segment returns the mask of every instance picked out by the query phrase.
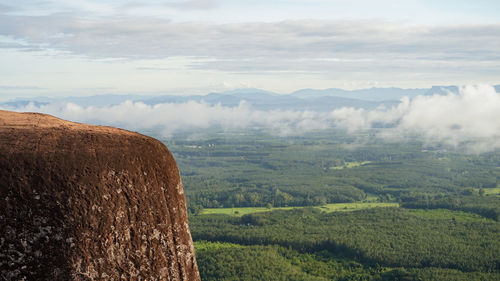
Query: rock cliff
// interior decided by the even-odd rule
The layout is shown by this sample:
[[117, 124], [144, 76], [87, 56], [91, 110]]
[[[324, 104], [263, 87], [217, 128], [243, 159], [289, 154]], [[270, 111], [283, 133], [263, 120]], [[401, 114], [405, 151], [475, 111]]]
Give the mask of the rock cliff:
[[183, 188], [176, 163], [168, 149], [157, 140], [135, 133], [114, 128], [73, 123], [42, 114], [0, 111], [0, 267], [2, 280], [200, 280], [189, 230]]

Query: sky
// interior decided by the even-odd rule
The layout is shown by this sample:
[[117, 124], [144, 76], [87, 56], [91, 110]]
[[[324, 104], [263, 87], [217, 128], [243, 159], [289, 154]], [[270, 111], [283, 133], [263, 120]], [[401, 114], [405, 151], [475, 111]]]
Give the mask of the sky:
[[49, 97], [80, 96], [110, 93], [151, 95], [170, 94], [196, 94], [250, 87], [264, 89], [280, 93], [287, 93], [304, 88], [335, 88], [354, 89], [378, 87], [426, 88], [433, 85], [500, 84], [500, 1], [428, 0], [293, 0], [242, 1], [212, 0], [133, 1], [101, 0], [39, 0], [0, 0], [0, 101], [20, 97], [45, 96]]

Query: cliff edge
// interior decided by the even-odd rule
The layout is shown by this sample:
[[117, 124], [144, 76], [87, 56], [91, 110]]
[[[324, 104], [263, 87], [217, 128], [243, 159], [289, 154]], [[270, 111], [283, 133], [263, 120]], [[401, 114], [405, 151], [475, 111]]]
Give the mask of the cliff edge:
[[74, 123], [43, 114], [0, 111], [0, 273], [3, 280], [200, 280], [187, 219], [186, 207], [182, 184], [174, 158], [162, 143], [152, 138], [120, 129]]

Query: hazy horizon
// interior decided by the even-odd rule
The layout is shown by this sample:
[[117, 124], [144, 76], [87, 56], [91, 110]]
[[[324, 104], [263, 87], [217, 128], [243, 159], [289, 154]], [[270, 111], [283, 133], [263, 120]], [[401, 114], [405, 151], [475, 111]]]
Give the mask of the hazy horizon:
[[[258, 129], [279, 136], [301, 135], [310, 132], [326, 131], [340, 128], [351, 134], [375, 130], [371, 137], [387, 142], [404, 142], [413, 139], [432, 144], [441, 144], [452, 149], [458, 149], [473, 153], [492, 151], [500, 148], [500, 94], [490, 85], [460, 87], [457, 92], [439, 93], [428, 95], [404, 96], [395, 104], [388, 105], [381, 101], [377, 107], [366, 107], [362, 105], [336, 105], [339, 101], [334, 99], [331, 109], [321, 110], [306, 108], [284, 108], [264, 100], [255, 102], [270, 103], [268, 107], [260, 108], [247, 101], [244, 97], [229, 104], [222, 104], [223, 100], [217, 100], [211, 103], [203, 100], [188, 99], [177, 101], [161, 101], [156, 102], [124, 100], [117, 103], [98, 106], [80, 104], [76, 101], [56, 101], [38, 104], [32, 102], [12, 105], [0, 105], [0, 109], [46, 113], [68, 120], [95, 124], [116, 126], [131, 130], [152, 130], [163, 137], [171, 137], [180, 132], [198, 132], [209, 129], [218, 128], [224, 131]], [[312, 105], [326, 102], [323, 97], [319, 97]]]
[[[344, 91], [347, 93], [352, 92], [365, 91], [375, 89], [385, 90], [386, 89], [394, 89], [403, 91], [426, 90], [430, 90], [433, 88], [441, 88], [444, 90], [449, 87], [458, 87], [456, 88], [471, 86], [485, 86], [500, 87], [500, 82], [491, 84], [486, 83], [468, 84], [441, 84], [431, 85], [428, 87], [422, 87], [408, 88], [393, 86], [379, 87], [375, 86], [355, 88], [343, 88], [339, 87], [317, 88], [313, 86], [310, 87], [300, 88], [285, 92], [278, 92], [263, 88], [245, 87], [226, 89], [202, 91], [199, 89], [192, 92], [186, 92], [173, 90], [167, 91], [162, 91], [151, 93], [145, 93], [140, 91], [136, 92], [117, 92], [117, 93], [102, 91], [91, 92], [83, 94], [59, 93], [55, 95], [47, 94], [30, 94], [32, 93], [13, 95], [4, 95], [0, 96], [0, 103], [18, 100], [56, 99], [77, 98], [84, 98], [100, 96], [127, 96], [148, 97], [150, 98], [166, 96], [177, 96], [181, 97], [200, 96], [206, 96], [212, 94], [228, 94], [244, 92], [265, 92], [280, 95], [291, 95], [303, 91], [318, 91], [339, 90]], [[5, 86], [0, 86], [0, 90], [9, 90], [16, 91]]]

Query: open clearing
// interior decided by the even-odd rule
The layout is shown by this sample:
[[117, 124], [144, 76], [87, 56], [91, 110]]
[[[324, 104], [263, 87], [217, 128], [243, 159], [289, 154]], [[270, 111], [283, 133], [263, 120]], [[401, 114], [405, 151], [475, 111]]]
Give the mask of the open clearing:
[[472, 221], [486, 221], [491, 220], [481, 216], [477, 214], [466, 212], [456, 210], [440, 209], [407, 209], [411, 214], [423, 218], [432, 219], [453, 220], [461, 222]]
[[[495, 187], [497, 188], [483, 188], [485, 196], [486, 195], [500, 195], [500, 187]], [[475, 188], [474, 190], [478, 192], [479, 192], [479, 188]]]
[[[365, 203], [362, 202], [358, 203], [338, 203], [328, 204], [320, 206], [311, 207], [319, 209], [328, 213], [333, 212], [352, 211], [371, 208], [382, 207], [399, 207], [399, 203], [385, 203], [369, 202]], [[247, 214], [262, 212], [266, 212], [276, 210], [288, 210], [296, 208], [307, 208], [305, 207], [276, 207], [272, 208], [260, 207], [243, 207], [239, 208], [207, 208], [203, 210], [201, 214], [223, 214], [237, 216], [241, 216]]]
[[371, 161], [367, 161], [359, 162], [355, 161], [357, 162], [346, 162], [344, 166], [335, 166], [329, 167], [330, 169], [335, 170], [339, 170], [347, 168], [351, 168], [358, 167], [371, 163]]

